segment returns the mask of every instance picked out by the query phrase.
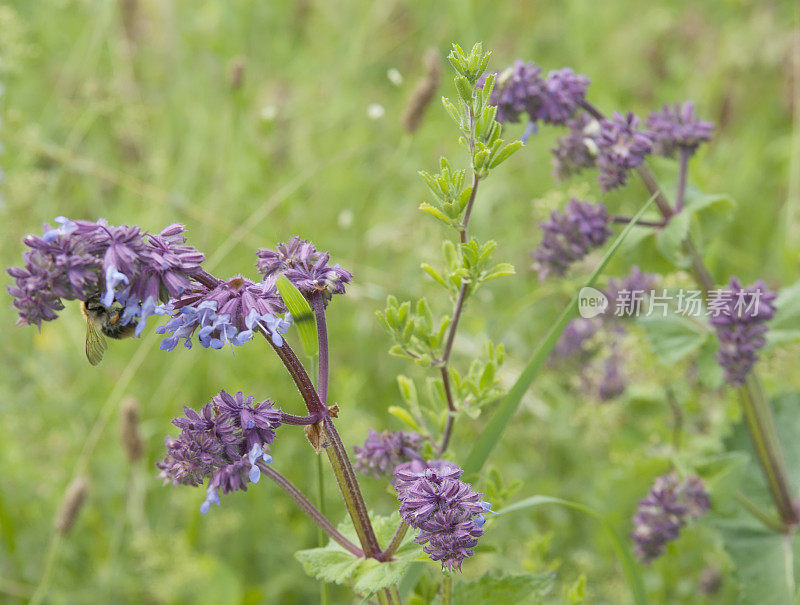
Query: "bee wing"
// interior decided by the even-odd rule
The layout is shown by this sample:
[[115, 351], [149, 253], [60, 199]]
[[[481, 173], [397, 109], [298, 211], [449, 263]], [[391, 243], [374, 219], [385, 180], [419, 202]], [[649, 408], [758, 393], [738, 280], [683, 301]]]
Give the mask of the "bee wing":
[[91, 365], [95, 366], [99, 364], [107, 347], [104, 336], [99, 332], [92, 321], [87, 321], [87, 327], [85, 349], [87, 358]]

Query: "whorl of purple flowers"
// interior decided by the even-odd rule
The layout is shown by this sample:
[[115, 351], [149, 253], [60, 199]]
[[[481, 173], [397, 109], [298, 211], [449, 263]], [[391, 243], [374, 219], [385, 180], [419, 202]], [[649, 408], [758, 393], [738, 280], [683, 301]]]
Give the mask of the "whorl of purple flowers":
[[604, 316], [629, 317], [635, 315], [655, 285], [657, 279], [657, 275], [642, 272], [639, 267], [634, 265], [626, 277], [609, 279], [607, 286], [604, 291], [608, 299], [609, 304]]
[[651, 113], [647, 120], [647, 127], [653, 131], [655, 138], [655, 150], [658, 154], [668, 157], [672, 157], [677, 149], [685, 149], [689, 154], [693, 154], [701, 143], [710, 141], [715, 127], [713, 123], [700, 120], [694, 113], [694, 104], [690, 102], [682, 103], [677, 103], [672, 106], [664, 105], [663, 111]]
[[569, 130], [568, 133], [556, 141], [556, 146], [551, 149], [553, 157], [553, 172], [555, 179], [564, 180], [586, 168], [590, 168], [595, 166], [598, 148], [596, 140], [600, 130], [599, 122], [584, 113], [580, 113], [565, 123]]
[[356, 470], [365, 474], [371, 474], [377, 477], [390, 474], [397, 465], [421, 458], [419, 451], [423, 439], [418, 434], [399, 431], [384, 431], [380, 433], [370, 429], [363, 447], [354, 446], [356, 458], [355, 465]]
[[589, 251], [602, 245], [611, 233], [608, 212], [603, 204], [594, 204], [571, 199], [564, 212], [553, 211], [549, 220], [539, 223], [543, 230], [543, 237], [539, 247], [531, 254], [535, 261], [534, 267], [539, 273], [540, 280], [546, 279], [550, 274], [563, 275], [571, 264], [585, 256]]
[[663, 554], [666, 544], [677, 538], [682, 527], [686, 525], [688, 518], [698, 518], [708, 511], [711, 505], [709, 497], [700, 478], [692, 475], [681, 481], [674, 471], [656, 478], [647, 496], [639, 502], [638, 507], [633, 519], [634, 528], [631, 536], [635, 543], [635, 553], [640, 562], [649, 563]]
[[443, 569], [460, 571], [463, 560], [473, 555], [478, 538], [484, 534], [485, 513], [490, 512], [490, 505], [466, 483], [460, 480], [463, 471], [454, 464], [444, 461], [427, 462], [416, 460], [399, 466], [395, 470], [394, 484], [400, 503], [400, 515], [404, 522], [421, 531], [414, 540], [420, 544], [427, 544], [423, 549], [433, 561], [440, 561]]
[[198, 412], [188, 407], [184, 407], [185, 415], [172, 421], [181, 431], [177, 438], [166, 437], [167, 454], [164, 460], [156, 464], [165, 483], [199, 486], [208, 478], [207, 497], [201, 507], [201, 512], [207, 513], [211, 504], [220, 504], [219, 491], [225, 494], [237, 490], [246, 491], [248, 482], [258, 483], [261, 473], [259, 463], [272, 463], [268, 445], [275, 439], [275, 429], [281, 425], [281, 412], [268, 400], [255, 404], [253, 396], [245, 397], [241, 391], [233, 395], [222, 391]]
[[335, 294], [344, 294], [346, 284], [352, 280], [352, 274], [336, 264], [328, 265], [330, 253], [318, 251], [312, 243], [295, 236], [285, 243], [278, 244], [276, 251], [261, 249], [257, 252], [258, 259], [257, 264], [258, 271], [266, 278], [275, 277], [283, 273], [300, 291], [307, 298], [316, 292], [322, 292], [327, 302]]
[[184, 225], [172, 224], [158, 234], [143, 233], [138, 226], [111, 226], [103, 218], [95, 222], [70, 220], [65, 217], [56, 217], [57, 228], [45, 224], [43, 236], [28, 235], [23, 242], [31, 249], [24, 253], [25, 266], [7, 269], [16, 282], [8, 290], [19, 313], [19, 324], [41, 326], [41, 322], [56, 319], [58, 311], [64, 308], [63, 300], [85, 300], [98, 297], [107, 308], [116, 302], [124, 308], [121, 318], [123, 325], [138, 320], [136, 335], [140, 334], [149, 316], [160, 313], [159, 303], [179, 295], [190, 287], [192, 277], [199, 272], [204, 256], [193, 247], [185, 245]]
[[172, 351], [182, 339], [187, 348], [191, 348], [195, 332], [202, 347], [219, 349], [228, 343], [234, 346], [240, 346], [252, 339], [254, 330], [259, 330], [270, 337], [276, 346], [283, 346], [283, 336], [291, 325], [277, 314], [287, 311], [271, 277], [259, 283], [255, 283], [241, 276], [237, 276], [227, 281], [218, 281], [214, 289], [202, 284], [195, 285], [181, 297], [173, 300], [171, 305], [172, 317], [168, 323], [155, 329], [157, 334], [169, 334], [160, 344], [160, 349]]
[[[576, 74], [569, 68], [550, 71], [547, 78], [543, 78], [541, 68], [534, 63], [526, 63], [518, 59], [514, 65], [498, 75], [489, 103], [498, 107], [496, 119], [501, 123], [518, 122], [522, 114], [526, 114], [529, 121], [533, 123], [540, 121], [551, 124], [563, 124], [574, 115], [580, 103], [584, 100], [590, 80], [584, 75]], [[485, 76], [478, 81], [479, 88], [484, 86]]]
[[584, 359], [591, 356], [592, 352], [587, 345], [591, 339], [598, 331], [601, 326], [601, 322], [579, 317], [574, 319], [569, 322], [563, 331], [551, 354], [551, 359], [564, 359], [574, 357], [578, 357]]
[[736, 277], [732, 277], [726, 289], [710, 293], [709, 304], [710, 320], [716, 331], [720, 345], [716, 357], [723, 369], [727, 383], [738, 387], [743, 384], [758, 358], [757, 351], [766, 344], [765, 335], [769, 328], [765, 323], [774, 317], [776, 309], [773, 303], [778, 295], [769, 290], [761, 279], [745, 288]]
[[600, 132], [596, 139], [598, 149], [597, 166], [600, 172], [598, 180], [603, 190], [608, 191], [626, 184], [629, 171], [640, 165], [648, 154], [652, 152], [655, 136], [651, 131], [639, 129], [640, 122], [639, 118], [630, 112], [625, 115], [615, 112], [610, 120], [606, 118], [600, 122]]

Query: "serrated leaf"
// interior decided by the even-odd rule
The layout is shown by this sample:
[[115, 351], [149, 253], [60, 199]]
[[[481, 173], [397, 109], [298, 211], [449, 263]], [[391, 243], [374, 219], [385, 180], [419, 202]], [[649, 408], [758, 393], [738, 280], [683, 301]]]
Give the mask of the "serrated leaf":
[[439, 220], [448, 225], [451, 225], [451, 221], [447, 215], [439, 209], [426, 202], [421, 202], [418, 208], [423, 211], [431, 215], [435, 218]]
[[665, 317], [655, 315], [639, 317], [637, 322], [644, 330], [649, 341], [653, 352], [664, 365], [671, 366], [685, 358], [699, 349], [710, 335], [709, 331], [705, 326], [680, 315], [670, 314]]
[[398, 406], [389, 406], [388, 409], [389, 413], [403, 422], [415, 431], [418, 432], [423, 432], [421, 428], [410, 413], [405, 409]]
[[297, 288], [282, 274], [276, 281], [276, 285], [281, 297], [297, 328], [303, 350], [307, 356], [315, 358], [318, 354], [319, 345], [316, 320], [310, 305]]
[[521, 141], [517, 140], [510, 143], [503, 148], [495, 155], [490, 164], [490, 168], [493, 169], [509, 158], [524, 145]]
[[500, 277], [511, 275], [515, 274], [515, 269], [513, 265], [509, 263], [500, 263], [491, 269], [492, 270], [483, 277], [483, 281], [486, 281]]
[[[399, 582], [407, 569], [421, 554], [421, 547], [413, 542], [413, 534], [409, 532], [396, 552], [393, 561], [382, 563], [376, 560], [356, 557], [331, 540], [325, 547], [303, 550], [295, 553], [295, 557], [303, 566], [307, 574], [319, 580], [341, 584], [352, 584], [355, 591], [362, 594], [371, 594]], [[387, 517], [369, 514], [379, 543], [388, 544], [400, 522], [399, 516], [396, 512]], [[352, 523], [348, 520], [338, 525], [338, 530], [346, 537], [357, 544], [357, 538]]]
[[698, 236], [697, 241], [702, 244], [713, 239], [726, 225], [732, 219], [736, 206], [735, 201], [729, 196], [725, 194], [706, 194], [690, 186], [686, 190], [684, 211], [692, 216], [692, 229]]

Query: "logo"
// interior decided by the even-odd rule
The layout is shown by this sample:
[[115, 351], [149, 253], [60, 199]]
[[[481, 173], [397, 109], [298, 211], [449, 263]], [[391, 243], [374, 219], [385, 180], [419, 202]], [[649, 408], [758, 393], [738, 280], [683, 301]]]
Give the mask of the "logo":
[[591, 319], [603, 313], [608, 307], [609, 302], [604, 293], [594, 288], [586, 286], [581, 289], [578, 296], [578, 309], [580, 316], [586, 319]]

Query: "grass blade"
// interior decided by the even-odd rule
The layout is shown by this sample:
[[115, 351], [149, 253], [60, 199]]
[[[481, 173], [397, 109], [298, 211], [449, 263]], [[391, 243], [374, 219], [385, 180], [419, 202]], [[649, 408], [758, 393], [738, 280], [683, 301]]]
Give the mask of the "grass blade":
[[[483, 466], [518, 407], [523, 397], [554, 347], [566, 326], [576, 313], [578, 302], [577, 292], [547, 334], [518, 378], [504, 399], [500, 404], [484, 430], [477, 439], [463, 467], [466, 474], [477, 473]], [[597, 267], [584, 285], [590, 287], [594, 285], [597, 279], [628, 234], [651, 205], [656, 197], [654, 194], [642, 207], [612, 244]]]
[[609, 522], [598, 512], [582, 504], [554, 497], [537, 495], [517, 502], [497, 512], [500, 515], [545, 504], [556, 504], [577, 510], [594, 518], [602, 524], [608, 535], [614, 550], [619, 560], [636, 605], [646, 605], [647, 599], [645, 588], [637, 567], [637, 564], [622, 538]]
[[296, 326], [304, 352], [307, 356], [313, 358], [317, 356], [319, 349], [317, 327], [314, 314], [308, 302], [294, 285], [282, 274], [276, 281], [276, 285], [287, 309], [292, 316], [293, 321]]

